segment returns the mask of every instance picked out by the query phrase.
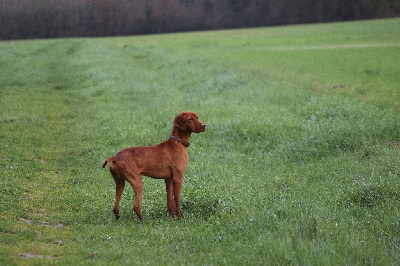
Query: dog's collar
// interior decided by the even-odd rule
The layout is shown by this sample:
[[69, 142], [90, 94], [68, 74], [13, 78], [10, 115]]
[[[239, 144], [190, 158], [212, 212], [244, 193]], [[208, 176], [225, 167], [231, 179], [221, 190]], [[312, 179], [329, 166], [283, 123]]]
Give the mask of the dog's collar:
[[174, 136], [171, 134], [169, 138], [169, 139], [177, 142], [182, 144], [183, 146], [188, 147], [189, 147], [190, 143], [189, 141], [185, 141], [179, 138]]

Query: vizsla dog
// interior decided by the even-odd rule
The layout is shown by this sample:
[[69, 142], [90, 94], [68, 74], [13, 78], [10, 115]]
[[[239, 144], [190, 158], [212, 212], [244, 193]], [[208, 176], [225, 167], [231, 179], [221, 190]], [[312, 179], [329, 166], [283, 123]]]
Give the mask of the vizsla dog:
[[167, 210], [172, 217], [175, 213], [179, 220], [180, 217], [180, 195], [183, 176], [187, 166], [188, 160], [187, 147], [190, 145], [189, 140], [192, 132], [197, 133], [204, 132], [206, 125], [200, 121], [195, 113], [191, 112], [184, 112], [175, 117], [172, 132], [168, 139], [154, 146], [138, 147], [133, 147], [121, 150], [114, 156], [107, 159], [103, 164], [103, 168], [110, 163], [110, 171], [115, 181], [116, 187], [116, 197], [115, 204], [113, 209], [116, 219], [120, 218], [119, 207], [120, 200], [125, 184], [125, 180], [129, 182], [135, 193], [135, 199], [134, 210], [139, 218], [143, 220], [141, 212], [141, 199], [143, 194], [142, 175], [160, 179], [165, 179], [167, 195]]

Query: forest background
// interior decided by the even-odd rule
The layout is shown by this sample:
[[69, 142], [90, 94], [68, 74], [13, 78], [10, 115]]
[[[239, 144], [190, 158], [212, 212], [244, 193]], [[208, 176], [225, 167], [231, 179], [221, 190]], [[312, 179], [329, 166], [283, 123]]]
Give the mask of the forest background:
[[84, 37], [130, 35], [218, 29], [251, 27], [272, 26], [288, 24], [314, 23], [368, 19], [400, 16], [400, 0], [394, 0], [279, 0], [68, 0], [0, 0], [0, 39], [54, 38], [59, 37]]

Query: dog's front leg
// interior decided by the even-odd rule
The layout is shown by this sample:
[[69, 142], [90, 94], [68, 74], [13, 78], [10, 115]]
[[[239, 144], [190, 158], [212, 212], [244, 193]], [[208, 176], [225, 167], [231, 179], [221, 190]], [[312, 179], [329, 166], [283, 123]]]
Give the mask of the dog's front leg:
[[173, 185], [174, 197], [174, 202], [175, 206], [174, 207], [174, 211], [178, 219], [180, 219], [180, 196], [182, 184], [182, 177], [176, 178], [174, 177]]
[[173, 197], [174, 189], [173, 182], [172, 178], [167, 178], [169, 179], [165, 179], [167, 196], [167, 210], [170, 215], [173, 216], [174, 212], [174, 195]]

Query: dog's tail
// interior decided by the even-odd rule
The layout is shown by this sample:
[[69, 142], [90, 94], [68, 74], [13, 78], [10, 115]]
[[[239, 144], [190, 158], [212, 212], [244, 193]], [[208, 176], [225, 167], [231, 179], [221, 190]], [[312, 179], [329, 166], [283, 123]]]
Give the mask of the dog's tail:
[[114, 160], [115, 160], [115, 156], [109, 158], [103, 163], [102, 168], [105, 168], [106, 165]]

